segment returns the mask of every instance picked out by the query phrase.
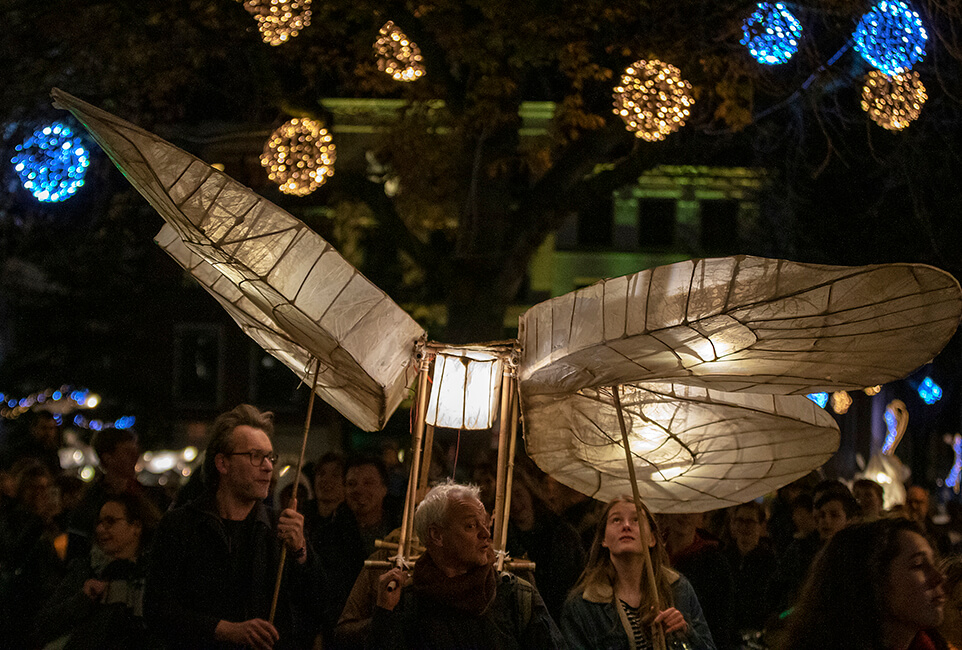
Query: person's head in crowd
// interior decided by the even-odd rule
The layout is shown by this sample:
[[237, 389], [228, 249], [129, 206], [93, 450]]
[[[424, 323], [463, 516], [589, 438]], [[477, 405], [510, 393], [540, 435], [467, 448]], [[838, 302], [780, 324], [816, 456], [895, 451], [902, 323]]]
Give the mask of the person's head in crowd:
[[815, 560], [795, 607], [788, 619], [788, 629], [782, 650], [905, 650], [910, 647], [937, 648], [930, 640], [939, 633], [931, 631], [942, 622], [945, 599], [942, 574], [937, 566], [933, 551], [917, 524], [904, 518], [882, 518], [874, 521], [858, 523], [838, 532]]
[[313, 486], [315, 501], [318, 513], [322, 516], [330, 516], [345, 499], [345, 488], [344, 484], [345, 460], [342, 454], [332, 451], [324, 454], [317, 460], [314, 467]]
[[414, 531], [438, 568], [448, 577], [454, 577], [491, 564], [494, 560], [490, 531], [490, 518], [481, 502], [479, 488], [473, 485], [462, 485], [451, 481], [432, 488], [418, 506], [414, 516]]
[[929, 492], [925, 487], [918, 485], [912, 485], [906, 489], [906, 513], [908, 517], [920, 524], [924, 524], [928, 518], [931, 505]]
[[[572, 591], [572, 595], [601, 587], [614, 588], [618, 574], [617, 566], [625, 563], [643, 561], [644, 555], [643, 545], [647, 547], [661, 607], [672, 606], [673, 600], [669, 569], [670, 563], [658, 524], [645, 503], [640, 503], [643, 516], [639, 522], [638, 512], [633, 498], [627, 495], [615, 499], [608, 503], [596, 528], [585, 569]], [[642, 600], [639, 608], [640, 612], [649, 612], [647, 624], [655, 615], [649, 589], [641, 588]]]
[[814, 504], [812, 496], [806, 492], [798, 496], [791, 504], [791, 516], [795, 530], [795, 537], [800, 538], [807, 536], [816, 530], [817, 524], [815, 516]]
[[43, 447], [49, 450], [57, 450], [60, 445], [60, 429], [53, 415], [47, 411], [38, 411], [32, 410], [25, 413], [27, 429], [31, 437], [43, 445]]
[[141, 496], [129, 493], [125, 493], [109, 497], [101, 508], [95, 528], [96, 543], [104, 553], [114, 559], [136, 560], [148, 545], [150, 538], [160, 519], [160, 514], [150, 502]]
[[678, 513], [674, 514], [661, 514], [657, 518], [668, 553], [673, 557], [694, 543], [698, 529], [702, 527], [704, 518], [704, 513]]
[[[297, 511], [303, 514], [309, 506], [311, 493], [303, 477], [298, 484], [297, 495]], [[276, 504], [278, 511], [287, 508], [292, 496], [294, 492], [293, 483], [289, 483], [282, 488], [277, 496], [277, 502]]]
[[852, 492], [860, 508], [861, 517], [865, 520], [870, 520], [878, 518], [883, 514], [884, 508], [884, 488], [878, 483], [870, 479], [863, 478], [855, 481], [852, 488]]
[[380, 458], [371, 456], [361, 456], [349, 459], [345, 466], [345, 501], [362, 527], [369, 526], [375, 526], [381, 522], [384, 514], [384, 500], [387, 494], [387, 472]]
[[955, 648], [962, 648], [962, 556], [954, 555], [943, 559], [939, 566], [945, 579], [943, 587], [947, 599], [944, 609], [944, 619], [939, 629], [945, 640]]
[[24, 509], [46, 521], [51, 521], [60, 511], [59, 495], [56, 490], [54, 479], [45, 465], [36, 459], [32, 458], [25, 458], [16, 462], [11, 468], [15, 481], [15, 499]]
[[527, 472], [515, 472], [512, 483], [510, 510], [511, 521], [522, 531], [532, 530], [540, 517], [543, 517], [547, 507], [539, 495], [534, 481]]
[[225, 500], [248, 508], [258, 501], [266, 499], [271, 491], [274, 464], [276, 460], [271, 439], [273, 432], [273, 413], [262, 412], [253, 406], [242, 404], [216, 418], [212, 426], [212, 436], [207, 448], [203, 466], [207, 485], [220, 503]]
[[846, 488], [844, 491], [832, 490], [824, 491], [817, 496], [814, 503], [816, 523], [819, 536], [823, 542], [830, 540], [835, 534], [849, 524], [858, 514], [858, 505]]
[[480, 498], [483, 504], [488, 511], [493, 511], [495, 503], [495, 498], [497, 474], [496, 466], [495, 462], [486, 459], [477, 463], [472, 467], [471, 476], [471, 483], [477, 485], [480, 490]]
[[754, 501], [750, 501], [731, 508], [730, 514], [730, 523], [729, 528], [733, 539], [741, 555], [746, 555], [758, 546], [765, 529], [766, 519], [766, 512], [764, 506]]
[[141, 453], [136, 434], [130, 430], [107, 428], [97, 432], [94, 436], [91, 444], [100, 462], [100, 468], [107, 482], [117, 488], [122, 489], [127, 482], [136, 480], [136, 465]]

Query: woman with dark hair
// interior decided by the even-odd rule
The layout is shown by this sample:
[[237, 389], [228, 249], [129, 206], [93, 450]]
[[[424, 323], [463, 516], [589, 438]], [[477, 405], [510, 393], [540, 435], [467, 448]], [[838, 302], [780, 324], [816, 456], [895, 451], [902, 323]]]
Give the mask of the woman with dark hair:
[[[565, 604], [561, 620], [561, 630], [573, 649], [633, 650], [652, 647], [651, 635], [654, 626], [661, 626], [670, 648], [689, 648], [693, 650], [715, 650], [715, 645], [694, 591], [687, 580], [669, 567], [668, 559], [655, 522], [647, 507], [641, 504], [646, 518], [639, 524], [636, 506], [630, 497], [621, 497], [609, 503], [596, 530], [586, 568]], [[648, 579], [646, 556], [650, 558], [658, 604], [657, 608]]]
[[100, 510], [95, 529], [95, 543], [87, 557], [72, 560], [66, 575], [35, 619], [38, 639], [48, 642], [47, 648], [105, 648], [118, 649], [152, 647], [143, 619], [142, 605], [145, 571], [143, 556], [160, 516], [154, 505], [139, 495], [121, 494], [107, 498]]
[[776, 646], [781, 650], [942, 650], [948, 647], [936, 628], [942, 622], [945, 599], [943, 576], [936, 564], [933, 550], [916, 524], [902, 517], [851, 525], [835, 534], [817, 558], [789, 620], [784, 641]]

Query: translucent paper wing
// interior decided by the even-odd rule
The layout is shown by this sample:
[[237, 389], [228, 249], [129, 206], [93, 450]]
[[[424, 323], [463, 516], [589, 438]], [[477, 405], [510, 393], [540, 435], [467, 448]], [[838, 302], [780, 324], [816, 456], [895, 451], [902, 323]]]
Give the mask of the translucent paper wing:
[[[824, 464], [838, 448], [839, 435], [835, 420], [806, 397], [722, 392], [671, 383], [647, 383], [625, 387], [620, 393], [640, 495], [654, 512], [702, 512], [741, 503], [762, 496]], [[632, 492], [620, 429], [610, 390], [586, 389], [570, 396], [538, 395], [526, 398], [525, 421], [526, 451], [542, 469], [564, 484], [603, 501]]]
[[[242, 330], [263, 349], [288, 367], [307, 384], [313, 383], [316, 361], [310, 352], [278, 330], [275, 326], [232, 282], [197, 255], [190, 251], [169, 225], [165, 225], [157, 236], [156, 241], [217, 300]], [[319, 375], [316, 392], [328, 403], [336, 405], [343, 415], [353, 422], [363, 422], [370, 419], [372, 415], [364, 405], [377, 403], [380, 398], [380, 388], [360, 376], [347, 383], [332, 366], [322, 362], [319, 367]], [[336, 363], [338, 354], [336, 350], [330, 357]], [[351, 367], [350, 360], [346, 360], [342, 366]]]
[[630, 417], [630, 442], [643, 498], [656, 510], [680, 512], [715, 509], [757, 497], [823, 464], [836, 449], [838, 437], [833, 419], [802, 395], [816, 391], [863, 387], [899, 379], [933, 358], [955, 332], [962, 310], [959, 285], [951, 275], [929, 266], [896, 264], [852, 268], [809, 265], [744, 256], [679, 263], [609, 280], [536, 305], [521, 317], [520, 331], [523, 348], [519, 377], [528, 452], [539, 466], [565, 484], [602, 499], [629, 491], [627, 464], [609, 386], [621, 385]]
[[744, 256], [682, 262], [604, 281], [537, 305], [521, 315], [520, 331], [524, 352], [519, 380], [526, 394], [573, 392], [588, 387], [657, 380], [669, 380], [721, 390], [793, 394], [864, 387], [899, 379], [936, 356], [956, 331], [962, 311], [959, 284], [950, 274], [930, 266], [901, 264], [854, 267], [823, 266]]
[[[158, 137], [58, 90], [52, 91], [57, 104], [73, 112], [128, 179], [151, 203], [189, 250], [209, 265], [203, 284], [214, 293], [247, 332], [273, 354], [301, 360], [306, 353], [320, 360], [324, 386], [317, 393], [363, 430], [380, 430], [404, 396], [414, 374], [413, 361], [415, 345], [425, 331], [385, 294], [343, 259], [329, 244], [294, 217], [212, 167]], [[303, 363], [294, 361], [292, 367], [303, 377]], [[229, 282], [236, 294], [225, 288]], [[173, 243], [167, 233], [163, 240]]]

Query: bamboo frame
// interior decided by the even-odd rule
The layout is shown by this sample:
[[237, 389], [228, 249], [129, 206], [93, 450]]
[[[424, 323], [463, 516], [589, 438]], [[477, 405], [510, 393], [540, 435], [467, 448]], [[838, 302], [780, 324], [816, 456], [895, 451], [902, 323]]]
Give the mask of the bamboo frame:
[[[315, 370], [307, 410], [302, 438], [302, 444], [298, 464], [297, 462], [294, 478], [291, 499], [288, 503], [288, 507], [296, 503], [297, 494], [301, 472], [306, 452], [307, 440], [309, 433], [320, 368], [320, 361], [316, 359]], [[285, 543], [281, 548], [279, 564], [269, 616], [269, 622], [273, 623], [275, 616], [283, 575], [283, 571], [286, 560], [287, 547]]]
[[[634, 464], [631, 455], [626, 424], [620, 398], [618, 385], [613, 385], [612, 390], [613, 400], [621, 431], [622, 441], [625, 452], [634, 503], [637, 513], [640, 533], [641, 529], [641, 521], [648, 521], [641, 504], [641, 500], [638, 488]], [[642, 538], [642, 545], [649, 596], [654, 604], [656, 611], [662, 611], [648, 546]], [[652, 638], [654, 650], [665, 650], [666, 644], [663, 628], [659, 625], [652, 625]], [[654, 530], [649, 532], [654, 535]]]

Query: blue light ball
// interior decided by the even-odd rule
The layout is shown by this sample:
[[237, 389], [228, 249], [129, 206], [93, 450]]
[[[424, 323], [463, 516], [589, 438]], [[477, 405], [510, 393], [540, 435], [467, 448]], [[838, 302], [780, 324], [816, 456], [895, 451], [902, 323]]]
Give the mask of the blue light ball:
[[89, 164], [89, 155], [80, 138], [75, 135], [69, 127], [61, 123], [55, 123], [37, 130], [21, 144], [16, 146], [16, 154], [11, 160], [24, 188], [31, 192], [40, 202], [59, 202], [70, 198], [84, 183], [84, 177]]
[[781, 3], [774, 3], [761, 2], [754, 13], [743, 22], [743, 37], [739, 43], [747, 47], [751, 55], [760, 63], [770, 65], [786, 63], [798, 51], [798, 43], [802, 33], [802, 26], [798, 19]]
[[855, 50], [874, 67], [886, 75], [893, 76], [909, 70], [924, 57], [927, 33], [918, 14], [907, 3], [900, 1], [883, 0], [862, 17], [853, 35]]

